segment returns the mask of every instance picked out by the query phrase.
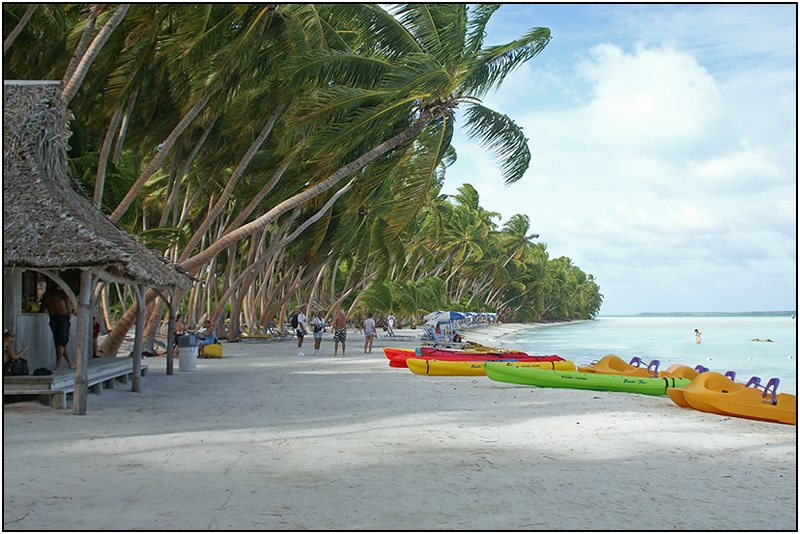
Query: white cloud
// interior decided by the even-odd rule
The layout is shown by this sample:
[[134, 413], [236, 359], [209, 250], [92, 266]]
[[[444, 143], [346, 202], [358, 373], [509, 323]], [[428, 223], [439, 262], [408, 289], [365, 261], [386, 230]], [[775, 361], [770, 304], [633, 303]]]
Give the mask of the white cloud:
[[595, 97], [587, 109], [587, 128], [593, 143], [616, 146], [623, 143], [629, 147], [640, 146], [658, 150], [675, 145], [683, 145], [698, 141], [720, 115], [723, 109], [722, 101], [712, 76], [691, 56], [673, 49], [647, 48], [638, 45], [634, 53], [624, 53], [619, 47], [605, 43], [590, 50], [592, 60], [583, 63], [579, 71], [595, 85]]
[[[797, 53], [775, 49], [783, 38], [778, 37], [749, 57], [742, 57], [747, 32], [735, 8], [720, 8], [725, 14], [722, 32], [710, 26], [702, 37], [680, 30], [698, 27], [690, 16], [669, 15], [680, 7], [630, 8], [634, 15], [652, 10], [657, 16], [629, 19], [628, 38], [639, 27], [648, 39], [606, 43], [590, 42], [549, 63], [535, 61], [511, 75], [500, 90], [487, 96], [486, 105], [506, 113], [524, 128], [533, 157], [527, 175], [515, 185], [504, 187], [494, 161], [483, 150], [455, 136], [460, 161], [449, 171], [444, 192], [453, 192], [463, 181], [475, 184], [485, 208], [502, 213], [505, 221], [516, 212], [530, 215], [532, 228], [547, 245], [551, 257], [565, 255], [597, 279], [606, 298], [602, 313], [635, 313], [641, 311], [736, 311], [790, 308], [796, 294], [796, 66], [785, 59]], [[686, 10], [708, 22], [717, 8]], [[616, 31], [603, 39], [619, 38]], [[553, 67], [550, 77], [541, 74]], [[786, 35], [781, 21], [779, 35]]]

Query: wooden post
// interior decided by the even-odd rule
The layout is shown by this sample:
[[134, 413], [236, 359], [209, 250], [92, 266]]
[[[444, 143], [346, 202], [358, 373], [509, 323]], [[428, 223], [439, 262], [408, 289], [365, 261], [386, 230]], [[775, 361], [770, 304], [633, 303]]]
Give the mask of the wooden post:
[[174, 344], [174, 333], [177, 309], [176, 296], [176, 288], [170, 287], [168, 293], [169, 297], [168, 301], [169, 311], [168, 329], [167, 340], [167, 358], [166, 375], [173, 375], [174, 371], [173, 342]]
[[73, 415], [85, 415], [87, 408], [88, 384], [88, 364], [89, 354], [92, 350], [92, 345], [90, 341], [91, 326], [92, 280], [92, 273], [88, 270], [82, 270], [81, 275], [76, 332], [77, 354], [74, 355], [76, 365], [75, 388], [73, 394]]
[[146, 317], [146, 307], [145, 296], [146, 288], [144, 284], [134, 285], [134, 290], [137, 304], [136, 323], [136, 331], [134, 340], [133, 361], [133, 370], [132, 391], [137, 393], [141, 392], [141, 361], [143, 345], [143, 339]]

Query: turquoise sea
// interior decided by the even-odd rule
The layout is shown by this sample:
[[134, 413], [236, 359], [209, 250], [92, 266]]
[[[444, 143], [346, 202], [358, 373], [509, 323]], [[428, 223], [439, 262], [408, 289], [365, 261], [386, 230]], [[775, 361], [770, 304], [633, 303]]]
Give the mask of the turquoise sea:
[[[557, 354], [580, 365], [591, 363], [611, 353], [628, 362], [634, 357], [640, 357], [644, 363], [659, 359], [662, 370], [676, 363], [692, 366], [702, 365], [716, 372], [736, 371], [736, 382], [746, 382], [752, 376], [760, 376], [762, 384], [774, 376], [781, 380], [778, 392], [797, 393], [797, 321], [787, 317], [611, 317], [540, 328], [526, 329], [504, 338], [505, 346], [518, 348], [532, 354]], [[702, 333], [701, 345], [696, 344], [694, 329]], [[775, 343], [750, 341], [755, 338], [775, 340]]]

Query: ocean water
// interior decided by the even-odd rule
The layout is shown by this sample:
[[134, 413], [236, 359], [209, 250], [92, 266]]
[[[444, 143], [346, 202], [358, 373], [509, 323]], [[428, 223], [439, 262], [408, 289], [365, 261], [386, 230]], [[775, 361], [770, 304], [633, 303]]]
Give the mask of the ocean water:
[[[504, 338], [504, 345], [518, 348], [532, 354], [557, 354], [580, 365], [591, 363], [611, 353], [628, 362], [634, 357], [640, 357], [643, 362], [660, 361], [659, 369], [664, 370], [676, 363], [691, 366], [702, 365], [716, 372], [736, 371], [736, 382], [747, 382], [751, 376], [759, 376], [763, 385], [769, 378], [778, 377], [781, 381], [778, 392], [797, 393], [797, 321], [787, 317], [635, 317], [602, 317], [595, 320], [521, 330]], [[702, 333], [700, 346], [696, 344], [694, 328]], [[750, 341], [754, 338], [775, 340], [774, 343]]]

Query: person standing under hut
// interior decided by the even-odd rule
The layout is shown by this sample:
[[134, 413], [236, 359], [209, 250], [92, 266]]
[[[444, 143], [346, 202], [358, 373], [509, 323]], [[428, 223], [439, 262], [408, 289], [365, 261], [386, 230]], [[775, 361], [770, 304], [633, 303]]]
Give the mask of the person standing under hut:
[[50, 325], [53, 335], [57, 358], [56, 363], [56, 370], [62, 370], [61, 364], [62, 356], [65, 358], [70, 369], [74, 368], [69, 355], [68, 346], [70, 330], [70, 324], [69, 303], [68, 298], [62, 289], [58, 288], [49, 290], [42, 296], [42, 311], [48, 312], [50, 316]]
[[342, 309], [338, 307], [336, 316], [333, 323], [334, 333], [333, 337], [335, 349], [334, 356], [338, 356], [338, 348], [340, 341], [342, 345], [343, 357], [345, 354], [346, 336], [347, 338], [346, 329], [347, 318]]
[[183, 322], [183, 315], [178, 313], [174, 327], [173, 346], [173, 356], [176, 357], [178, 356], [178, 339], [186, 333], [186, 328]]
[[364, 321], [363, 326], [365, 337], [366, 338], [365, 343], [364, 349], [365, 353], [371, 353], [372, 346], [376, 331], [375, 329], [376, 327], [372, 312], [368, 312], [367, 317]]
[[305, 336], [308, 332], [306, 316], [306, 307], [302, 306], [297, 316], [297, 331], [296, 331], [298, 339], [298, 356], [306, 356], [302, 349], [304, 335]]
[[315, 345], [315, 356], [321, 356], [320, 348], [323, 335], [326, 325], [324, 319], [324, 315], [322, 311], [318, 311], [318, 316], [313, 319], [311, 323]]

